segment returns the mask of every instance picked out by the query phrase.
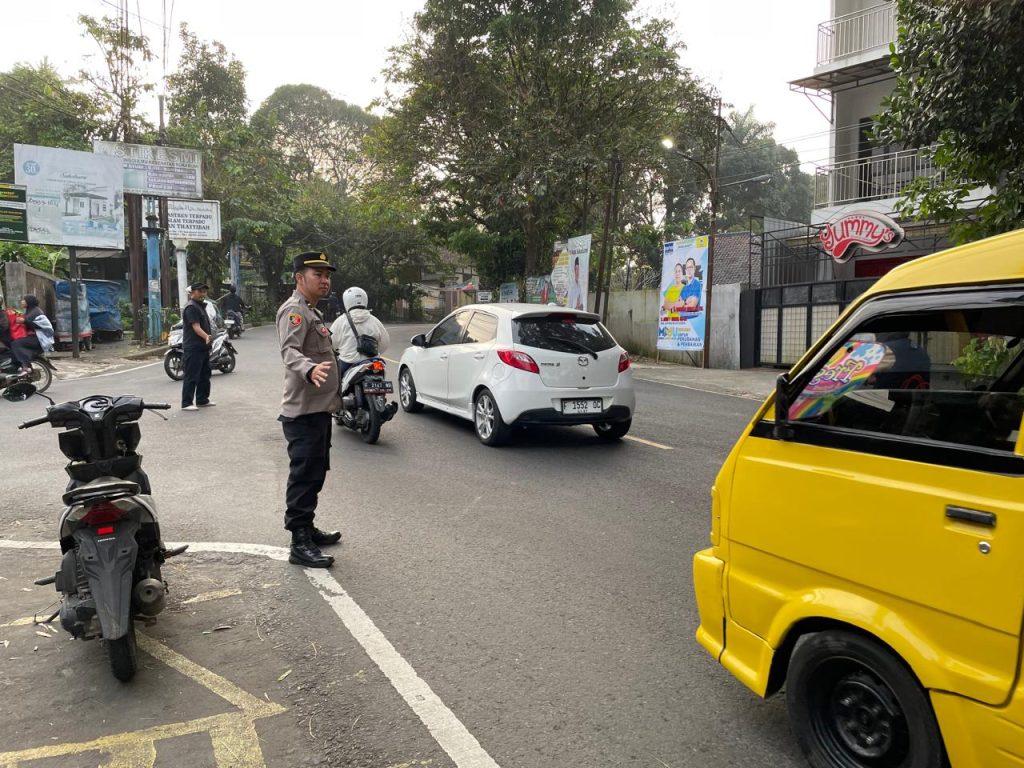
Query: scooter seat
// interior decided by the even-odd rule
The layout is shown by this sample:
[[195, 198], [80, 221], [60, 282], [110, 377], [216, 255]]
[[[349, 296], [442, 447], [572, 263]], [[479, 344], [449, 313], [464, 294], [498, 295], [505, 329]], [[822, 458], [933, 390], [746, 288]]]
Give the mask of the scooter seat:
[[65, 505], [70, 506], [88, 503], [96, 503], [139, 494], [140, 488], [139, 484], [134, 482], [111, 477], [101, 477], [69, 491], [63, 494], [62, 498]]

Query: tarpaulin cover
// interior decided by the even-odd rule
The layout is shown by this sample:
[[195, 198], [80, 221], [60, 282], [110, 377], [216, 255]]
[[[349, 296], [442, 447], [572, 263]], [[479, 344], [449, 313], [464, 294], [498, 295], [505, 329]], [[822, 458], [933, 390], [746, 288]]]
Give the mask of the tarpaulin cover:
[[105, 331], [114, 332], [123, 330], [119, 301], [120, 286], [117, 282], [91, 279], [82, 281], [86, 284], [91, 325], [94, 331]]
[[[57, 341], [69, 341], [71, 337], [71, 316], [70, 283], [66, 280], [56, 280], [55, 285], [55, 290], [57, 301], [57, 315], [54, 324]], [[79, 320], [79, 337], [91, 336], [92, 330], [89, 311], [88, 290], [83, 280], [79, 286], [78, 316]]]

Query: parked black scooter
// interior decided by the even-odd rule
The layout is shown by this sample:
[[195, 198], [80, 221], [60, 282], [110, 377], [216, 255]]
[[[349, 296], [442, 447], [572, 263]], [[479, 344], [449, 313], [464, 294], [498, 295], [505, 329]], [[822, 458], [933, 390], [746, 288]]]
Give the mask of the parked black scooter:
[[[93, 395], [80, 400], [50, 405], [45, 416], [20, 424], [19, 430], [47, 423], [63, 430], [58, 436], [61, 451], [71, 460], [65, 469], [71, 478], [62, 499], [66, 505], [58, 523], [62, 562], [57, 574], [36, 581], [37, 586], [53, 583], [62, 596], [60, 608], [49, 620], [59, 616], [62, 627], [77, 639], [103, 639], [115, 678], [128, 682], [138, 669], [134, 618], [152, 618], [163, 610], [167, 588], [160, 571], [165, 560], [186, 551], [186, 545], [169, 551], [163, 545], [148, 477], [141, 467], [141, 456], [135, 451], [140, 439], [138, 420], [145, 410], [169, 409], [168, 404], [144, 402], [141, 397]], [[3, 398], [17, 403], [37, 393], [31, 383], [17, 383], [3, 390]]]
[[383, 423], [392, 419], [398, 409], [397, 403], [387, 402], [386, 395], [393, 392], [393, 383], [385, 380], [385, 363], [382, 358], [377, 357], [360, 361], [346, 371], [341, 382], [342, 410], [334, 416], [338, 425], [347, 427], [359, 433], [366, 444], [373, 444], [378, 440]]

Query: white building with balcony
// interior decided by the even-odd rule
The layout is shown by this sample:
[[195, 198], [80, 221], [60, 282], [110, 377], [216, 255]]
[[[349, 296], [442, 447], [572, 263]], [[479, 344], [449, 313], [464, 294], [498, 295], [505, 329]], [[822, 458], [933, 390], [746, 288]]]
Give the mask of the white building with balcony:
[[[827, 104], [831, 125], [829, 136], [829, 161], [818, 167], [815, 176], [815, 197], [811, 225], [815, 227], [835, 223], [856, 212], [874, 212], [893, 219], [904, 230], [901, 244], [876, 251], [855, 246], [846, 260], [833, 264], [833, 279], [877, 278], [899, 263], [947, 247], [944, 227], [899, 220], [894, 208], [900, 194], [912, 180], [923, 177], [938, 182], [941, 174], [920, 150], [891, 145], [882, 147], [873, 138], [874, 118], [882, 111], [884, 99], [893, 91], [896, 77], [890, 66], [891, 46], [897, 42], [896, 2], [873, 0], [830, 0], [831, 18], [818, 25], [817, 60], [812, 74], [791, 82], [791, 87]], [[978, 190], [979, 200], [987, 190]]]

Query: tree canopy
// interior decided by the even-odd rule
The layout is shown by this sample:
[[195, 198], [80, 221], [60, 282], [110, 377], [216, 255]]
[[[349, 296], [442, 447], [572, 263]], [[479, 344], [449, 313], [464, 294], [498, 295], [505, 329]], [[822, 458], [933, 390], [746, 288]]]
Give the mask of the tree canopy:
[[[937, 173], [916, 179], [904, 195], [900, 212], [920, 219], [951, 223], [952, 239], [962, 242], [1024, 226], [1024, 0], [897, 0], [898, 40], [891, 62], [897, 74], [896, 86], [884, 106], [877, 133], [881, 141], [928, 149]], [[993, 192], [976, 208], [970, 210], [966, 204], [975, 189], [986, 184]]]
[[462, 225], [448, 228], [451, 236], [467, 240], [466, 230], [476, 228], [505, 242], [518, 237], [523, 256], [518, 275], [535, 273], [554, 237], [594, 228], [611, 180], [610, 161], [622, 162], [623, 190], [643, 179], [650, 169], [665, 162], [658, 143], [662, 134], [677, 133], [700, 85], [677, 63], [680, 46], [668, 21], [633, 19], [634, 3], [627, 0], [589, 0], [585, 2], [522, 0], [466, 4], [457, 0], [429, 0], [415, 19], [412, 40], [394, 51], [387, 81], [398, 90], [384, 100], [390, 114], [382, 126], [380, 146], [386, 164], [412, 185], [434, 219]]

